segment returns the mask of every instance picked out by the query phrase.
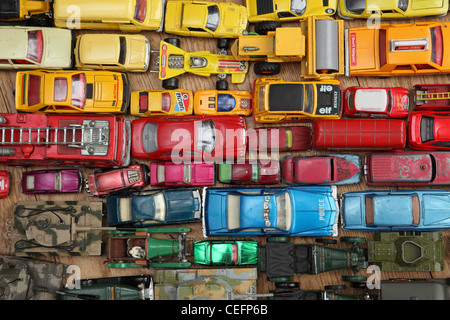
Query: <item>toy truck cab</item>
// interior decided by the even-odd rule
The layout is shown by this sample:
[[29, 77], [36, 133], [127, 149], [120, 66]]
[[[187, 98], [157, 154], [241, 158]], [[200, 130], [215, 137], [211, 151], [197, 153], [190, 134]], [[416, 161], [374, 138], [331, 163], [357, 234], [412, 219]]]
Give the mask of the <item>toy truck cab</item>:
[[[167, 89], [176, 89], [178, 86], [178, 81], [175, 77], [187, 72], [201, 76], [208, 77], [216, 73], [223, 82], [227, 75], [231, 74], [232, 83], [243, 83], [248, 71], [248, 63], [245, 61], [238, 61], [232, 56], [220, 53], [214, 54], [207, 51], [187, 52], [179, 48], [179, 40], [175, 39], [167, 39], [160, 42], [160, 46], [158, 66], [159, 70], [159, 79], [163, 81], [163, 87]], [[226, 90], [226, 88], [218, 88], [218, 89]]]
[[256, 122], [265, 123], [274, 123], [287, 121], [308, 120], [319, 118], [339, 119], [342, 113], [341, 102], [342, 89], [341, 84], [338, 80], [299, 82], [288, 82], [280, 79], [272, 78], [261, 78], [256, 80], [253, 88], [254, 102], [254, 106], [253, 115]]

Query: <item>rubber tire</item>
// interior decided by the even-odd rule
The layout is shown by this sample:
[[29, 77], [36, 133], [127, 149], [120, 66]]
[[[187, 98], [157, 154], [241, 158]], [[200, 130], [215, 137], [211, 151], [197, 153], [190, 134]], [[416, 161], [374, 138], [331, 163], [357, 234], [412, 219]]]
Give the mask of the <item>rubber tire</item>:
[[229, 90], [228, 89], [228, 82], [225, 80], [218, 80], [216, 83], [216, 90], [223, 91]]
[[165, 39], [164, 40], [164, 41], [179, 48], [181, 43], [180, 39], [176, 38], [167, 38]]
[[337, 242], [337, 240], [336, 239], [324, 238], [317, 238], [316, 237], [315, 242], [325, 244], [336, 244]]
[[217, 47], [220, 49], [225, 49], [225, 50], [229, 48], [229, 44], [230, 42], [228, 38], [219, 38], [217, 41]]
[[365, 243], [366, 241], [367, 240], [363, 237], [356, 237], [348, 236], [344, 236], [340, 238], [341, 243], [342, 242], [351, 243]]
[[261, 35], [265, 35], [269, 32], [271, 31], [275, 31], [276, 29], [281, 27], [281, 23], [277, 21], [264, 21], [256, 23], [255, 28], [255, 32]]
[[275, 75], [280, 73], [281, 69], [281, 67], [279, 63], [260, 62], [256, 62], [254, 65], [254, 73], [258, 75]]
[[169, 90], [173, 90], [178, 89], [179, 85], [179, 83], [178, 78], [170, 78], [162, 81], [162, 87]]

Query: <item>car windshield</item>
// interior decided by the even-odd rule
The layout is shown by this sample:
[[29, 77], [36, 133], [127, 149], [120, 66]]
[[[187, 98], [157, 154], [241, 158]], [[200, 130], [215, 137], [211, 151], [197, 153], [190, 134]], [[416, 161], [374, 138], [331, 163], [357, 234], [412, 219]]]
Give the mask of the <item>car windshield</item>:
[[160, 193], [157, 193], [153, 198], [154, 204], [155, 220], [164, 221], [165, 221], [166, 213], [166, 203], [164, 195], [161, 191]]
[[155, 123], [150, 122], [145, 124], [143, 129], [142, 136], [142, 143], [144, 150], [146, 153], [150, 153], [154, 152], [158, 150], [157, 133], [157, 124]]
[[80, 73], [72, 76], [72, 82], [71, 103], [72, 105], [79, 108], [83, 108], [85, 104], [86, 98], [86, 80], [85, 75], [84, 73]]
[[120, 65], [124, 65], [126, 61], [126, 57], [127, 47], [126, 39], [125, 37], [121, 37], [119, 38], [120, 46], [120, 51], [119, 55], [118, 62]]
[[420, 135], [422, 142], [423, 143], [431, 141], [435, 140], [434, 139], [434, 118], [425, 116], [423, 116], [421, 120], [420, 131]]
[[345, 2], [345, 6], [347, 10], [348, 11], [357, 14], [362, 14], [365, 10], [366, 4], [366, 0], [346, 0]]
[[212, 6], [208, 6], [208, 18], [206, 24], [206, 28], [214, 32], [218, 28], [219, 24], [220, 15], [218, 6], [216, 5], [210, 5]]
[[28, 31], [27, 59], [28, 59], [34, 62], [39, 63], [41, 62], [43, 54], [43, 39], [42, 32], [41, 30], [37, 30], [35, 31]]
[[28, 81], [28, 90], [27, 101], [29, 106], [31, 106], [40, 103], [41, 83], [41, 76], [35, 75], [30, 75]]
[[304, 106], [304, 112], [306, 113], [313, 114], [314, 110], [314, 85], [310, 84], [305, 84], [305, 98], [306, 100]]
[[216, 129], [213, 120], [209, 119], [210, 120], [205, 120], [196, 122], [197, 132], [197, 150], [210, 154], [214, 151], [215, 147], [216, 139]]
[[217, 99], [217, 111], [220, 112], [228, 112], [234, 109], [236, 105], [236, 100], [233, 95], [229, 94], [218, 94]]
[[291, 7], [291, 11], [297, 15], [300, 16], [305, 12], [307, 3], [307, 0], [291, 0], [290, 7]]
[[292, 208], [290, 194], [287, 192], [284, 193], [276, 196], [277, 213], [276, 226], [281, 229], [285, 230], [289, 230], [291, 226], [292, 218]]
[[240, 202], [240, 196], [234, 195], [229, 194], [228, 196], [227, 194], [227, 207], [228, 229], [230, 230], [238, 228], [239, 228], [240, 224], [239, 222]]

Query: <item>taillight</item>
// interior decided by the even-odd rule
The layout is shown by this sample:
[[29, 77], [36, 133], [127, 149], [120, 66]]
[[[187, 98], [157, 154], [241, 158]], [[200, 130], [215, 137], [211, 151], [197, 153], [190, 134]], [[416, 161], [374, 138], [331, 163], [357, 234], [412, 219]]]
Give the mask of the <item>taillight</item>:
[[43, 39], [42, 32], [41, 30], [37, 30], [35, 31], [28, 31], [28, 42], [27, 55], [27, 59], [31, 60], [37, 63], [40, 63], [42, 59], [43, 49]]
[[147, 0], [136, 0], [135, 7], [134, 19], [141, 23], [145, 20], [146, 14]]
[[139, 112], [146, 112], [148, 109], [148, 93], [146, 92], [142, 92], [140, 93], [139, 94]]
[[163, 93], [162, 96], [162, 110], [169, 113], [171, 105], [171, 100], [170, 93]]

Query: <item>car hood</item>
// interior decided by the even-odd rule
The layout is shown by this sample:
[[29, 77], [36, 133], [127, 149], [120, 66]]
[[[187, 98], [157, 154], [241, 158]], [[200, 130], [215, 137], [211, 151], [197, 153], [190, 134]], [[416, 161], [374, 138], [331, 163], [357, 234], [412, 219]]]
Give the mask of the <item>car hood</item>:
[[444, 1], [442, 0], [412, 0], [411, 3], [411, 9], [416, 10], [420, 10], [436, 8], [442, 8], [444, 3]]
[[349, 32], [348, 40], [349, 56], [349, 65], [350, 71], [365, 70], [371, 70], [376, 68], [375, 56], [374, 52], [377, 52], [378, 48], [376, 33], [378, 29], [374, 28], [364, 29], [351, 29], [350, 27]]
[[425, 227], [438, 226], [442, 226], [442, 228], [450, 228], [450, 212], [448, 209], [450, 206], [450, 195], [448, 194], [435, 195], [431, 194], [424, 194], [422, 203], [423, 209], [423, 223]]

